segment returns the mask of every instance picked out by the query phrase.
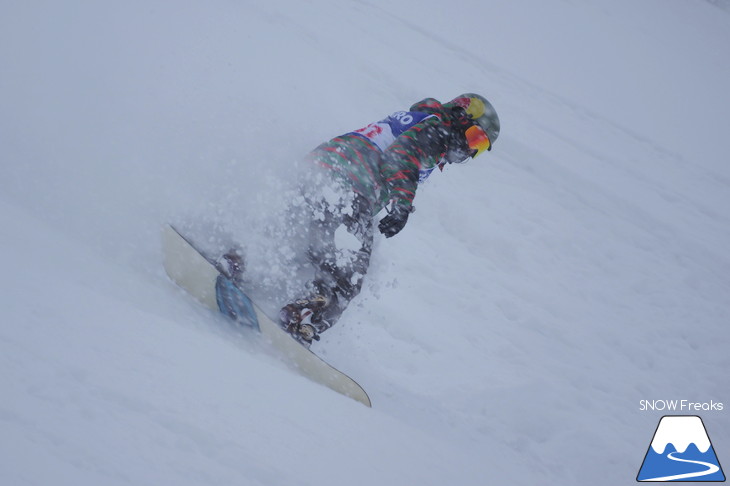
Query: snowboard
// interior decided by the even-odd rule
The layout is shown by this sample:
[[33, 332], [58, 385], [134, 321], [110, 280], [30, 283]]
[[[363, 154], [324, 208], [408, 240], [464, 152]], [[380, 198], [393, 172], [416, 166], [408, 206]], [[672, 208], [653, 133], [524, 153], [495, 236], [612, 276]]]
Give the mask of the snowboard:
[[170, 225], [164, 225], [162, 232], [163, 254], [163, 263], [166, 273], [172, 281], [210, 309], [220, 312], [233, 319], [241, 325], [260, 333], [282, 359], [295, 368], [299, 373], [313, 381], [371, 407], [370, 399], [362, 387], [351, 378], [327, 363], [321, 358], [297, 341], [270, 318], [231, 280], [217, 270], [214, 259], [200, 251], [191, 241]]

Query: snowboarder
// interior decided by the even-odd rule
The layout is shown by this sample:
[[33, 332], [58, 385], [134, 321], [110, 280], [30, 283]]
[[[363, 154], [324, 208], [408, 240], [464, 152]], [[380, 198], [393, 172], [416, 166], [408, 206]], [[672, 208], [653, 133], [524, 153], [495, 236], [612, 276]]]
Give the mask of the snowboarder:
[[314, 277], [301, 297], [283, 307], [280, 312], [280, 324], [298, 340], [308, 346], [336, 322], [349, 303], [360, 291], [369, 264], [374, 235], [374, 218], [385, 207], [388, 214], [379, 221], [377, 228], [388, 239], [403, 230], [414, 207], [413, 202], [417, 187], [437, 168], [442, 170], [446, 164], [461, 163], [491, 149], [500, 132], [499, 118], [492, 105], [481, 95], [466, 93], [444, 104], [430, 97], [411, 106], [409, 110], [396, 112], [384, 119], [326, 142], [310, 153], [308, 159], [322, 170], [312, 171], [301, 184], [302, 200], [297, 218], [305, 220], [307, 262], [314, 266]]

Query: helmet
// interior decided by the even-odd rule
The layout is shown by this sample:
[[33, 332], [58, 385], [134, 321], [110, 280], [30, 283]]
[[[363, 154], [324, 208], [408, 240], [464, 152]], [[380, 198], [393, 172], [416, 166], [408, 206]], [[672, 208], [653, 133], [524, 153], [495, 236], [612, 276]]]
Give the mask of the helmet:
[[490, 143], [489, 150], [499, 136], [500, 128], [500, 121], [495, 109], [487, 99], [477, 94], [471, 93], [467, 93], [459, 96], [447, 104], [458, 106], [464, 109], [468, 117], [481, 127], [487, 135]]

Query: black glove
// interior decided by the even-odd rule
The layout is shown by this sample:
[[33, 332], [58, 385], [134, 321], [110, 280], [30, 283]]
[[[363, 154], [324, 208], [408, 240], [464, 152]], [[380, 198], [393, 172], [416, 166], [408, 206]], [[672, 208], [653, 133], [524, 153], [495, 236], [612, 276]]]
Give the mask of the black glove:
[[381, 219], [379, 223], [379, 231], [388, 238], [392, 237], [401, 231], [406, 224], [409, 215], [412, 211], [412, 207], [406, 207], [395, 205], [388, 215]]

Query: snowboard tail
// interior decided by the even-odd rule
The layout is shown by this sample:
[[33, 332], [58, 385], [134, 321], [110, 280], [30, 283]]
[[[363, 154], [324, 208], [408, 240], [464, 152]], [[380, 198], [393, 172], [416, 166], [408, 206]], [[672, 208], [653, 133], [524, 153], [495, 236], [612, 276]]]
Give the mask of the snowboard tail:
[[367, 393], [351, 378], [330, 365], [298, 342], [271, 319], [232, 281], [217, 270], [215, 261], [196, 248], [192, 242], [170, 225], [165, 225], [162, 234], [164, 259], [162, 264], [171, 280], [209, 308], [222, 313], [242, 325], [261, 333], [277, 352], [302, 375], [333, 390], [356, 400], [369, 407], [371, 403]]

